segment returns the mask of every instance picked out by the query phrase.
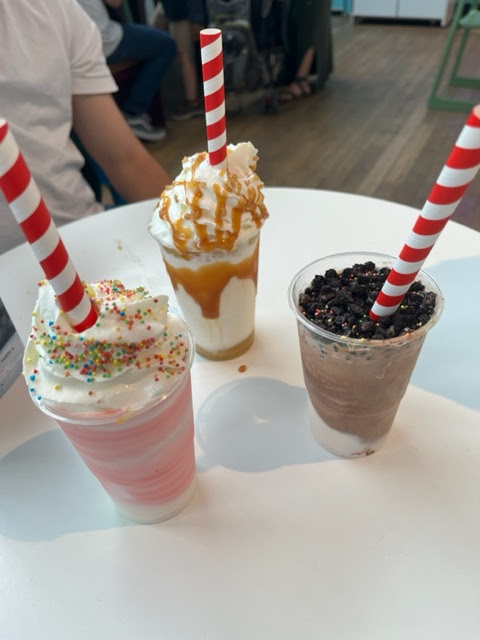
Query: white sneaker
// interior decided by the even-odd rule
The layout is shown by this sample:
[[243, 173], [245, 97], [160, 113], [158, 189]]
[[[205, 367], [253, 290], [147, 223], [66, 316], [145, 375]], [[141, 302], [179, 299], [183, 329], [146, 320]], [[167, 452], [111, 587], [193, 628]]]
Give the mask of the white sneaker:
[[140, 140], [147, 141], [158, 141], [166, 137], [166, 132], [165, 128], [153, 125], [149, 114], [144, 113], [133, 115], [124, 113], [126, 120], [132, 130]]

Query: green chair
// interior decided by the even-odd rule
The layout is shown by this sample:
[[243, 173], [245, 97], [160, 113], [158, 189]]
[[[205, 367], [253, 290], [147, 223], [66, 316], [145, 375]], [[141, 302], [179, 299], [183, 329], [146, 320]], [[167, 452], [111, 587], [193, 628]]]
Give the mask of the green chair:
[[[440, 62], [440, 66], [436, 74], [431, 93], [428, 100], [428, 107], [456, 111], [470, 112], [477, 102], [460, 98], [440, 96], [439, 91], [447, 73], [447, 69], [453, 58], [453, 65], [446, 86], [480, 90], [480, 77], [472, 77], [460, 74], [461, 64], [471, 32], [475, 29], [480, 29], [480, 12], [478, 8], [479, 0], [458, 0], [455, 12], [447, 39], [446, 46]], [[454, 45], [459, 33], [461, 36], [456, 55], [454, 55], [455, 49]], [[470, 4], [469, 10], [465, 13], [465, 4]]]

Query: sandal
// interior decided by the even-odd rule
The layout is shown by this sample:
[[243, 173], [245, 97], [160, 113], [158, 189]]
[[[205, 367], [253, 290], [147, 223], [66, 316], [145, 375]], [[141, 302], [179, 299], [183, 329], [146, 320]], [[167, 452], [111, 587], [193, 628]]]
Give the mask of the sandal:
[[292, 91], [286, 87], [283, 87], [279, 92], [277, 97], [280, 103], [286, 103], [291, 102], [301, 96], [296, 94]]
[[309, 81], [306, 77], [296, 77], [289, 85], [280, 89], [278, 96], [278, 100], [283, 103], [290, 102], [311, 95], [312, 91]]
[[307, 96], [312, 94], [312, 90], [311, 86], [307, 77], [296, 77], [294, 83], [300, 90], [302, 96]]

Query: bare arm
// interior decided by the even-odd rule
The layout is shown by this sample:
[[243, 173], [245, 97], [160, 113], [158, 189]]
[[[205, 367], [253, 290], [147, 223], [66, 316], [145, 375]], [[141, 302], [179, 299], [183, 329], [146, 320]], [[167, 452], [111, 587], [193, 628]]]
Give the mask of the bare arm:
[[164, 168], [159, 164], [136, 137], [131, 130], [110, 94], [99, 94], [97, 95], [74, 95], [72, 100], [73, 108], [73, 128], [93, 158], [100, 164], [119, 193], [129, 202], [133, 202], [150, 198], [158, 197], [165, 187], [171, 180]]

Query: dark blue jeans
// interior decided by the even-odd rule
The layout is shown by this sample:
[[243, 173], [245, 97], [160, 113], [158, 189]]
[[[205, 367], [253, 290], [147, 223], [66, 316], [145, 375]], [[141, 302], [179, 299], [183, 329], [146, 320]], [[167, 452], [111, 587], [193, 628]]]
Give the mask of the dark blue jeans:
[[148, 111], [154, 98], [161, 86], [164, 76], [176, 56], [176, 44], [173, 38], [167, 33], [156, 28], [141, 24], [123, 23], [123, 37], [117, 48], [107, 59], [108, 64], [136, 60], [140, 61], [137, 73], [130, 89], [128, 96], [122, 106], [123, 110], [131, 114], [139, 114]]

